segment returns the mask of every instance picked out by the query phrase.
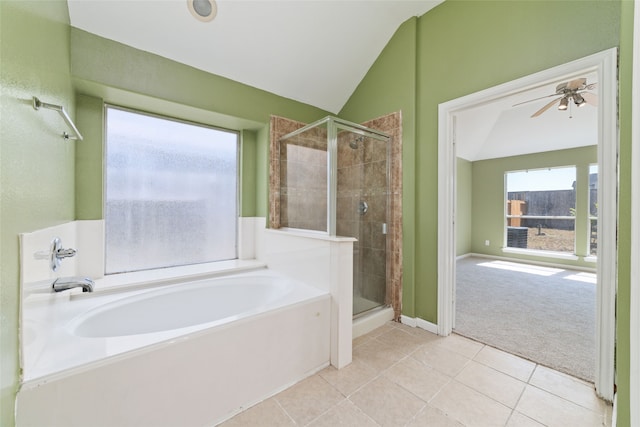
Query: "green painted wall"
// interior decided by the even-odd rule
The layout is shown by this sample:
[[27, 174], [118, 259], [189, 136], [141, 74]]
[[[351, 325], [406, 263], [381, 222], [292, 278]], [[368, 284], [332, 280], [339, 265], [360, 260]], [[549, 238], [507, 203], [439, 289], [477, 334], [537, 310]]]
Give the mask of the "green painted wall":
[[156, 55], [121, 44], [72, 27], [71, 32], [71, 63], [74, 86], [79, 94], [79, 128], [87, 134], [87, 144], [78, 156], [79, 166], [77, 193], [78, 219], [102, 218], [102, 196], [103, 182], [102, 163], [103, 103], [111, 104], [240, 131], [242, 136], [240, 210], [242, 216], [266, 215], [268, 211], [268, 128], [270, 115], [279, 115], [304, 122], [311, 122], [328, 115], [326, 111], [235, 82]]
[[473, 187], [472, 172], [472, 163], [462, 158], [456, 158], [456, 227], [455, 231], [456, 235], [456, 255], [460, 256], [471, 252], [471, 243], [472, 239], [471, 235], [472, 227], [472, 191]]
[[[613, 1], [581, 1], [578, 9], [574, 1], [497, 2], [489, 1], [447, 1], [418, 19], [418, 76], [416, 161], [421, 165], [416, 174], [416, 260], [416, 285], [415, 311], [421, 318], [436, 323], [437, 317], [437, 110], [440, 103], [589, 55], [619, 45], [620, 3]], [[591, 31], [586, 32], [566, 31], [566, 16], [572, 16]]]
[[240, 187], [240, 216], [248, 217], [255, 216], [256, 210], [256, 184], [257, 180], [256, 169], [256, 164], [257, 136], [255, 131], [246, 130], [241, 133], [240, 174], [241, 178]]
[[402, 160], [403, 174], [402, 182], [403, 188], [403, 291], [403, 314], [414, 317], [415, 263], [415, 219], [416, 159], [415, 155], [416, 103], [417, 82], [416, 75], [416, 42], [417, 18], [412, 18], [401, 25], [339, 114], [342, 118], [359, 123], [397, 111], [401, 111], [403, 140]]
[[63, 105], [74, 117], [75, 105], [69, 70], [69, 20], [66, 1], [29, 2], [25, 1], [0, 1], [0, 80], [1, 92], [0, 115], [1, 119], [0, 146], [0, 317], [0, 426], [11, 426], [14, 422], [14, 400], [18, 382], [18, 316], [19, 294], [19, 252], [18, 233], [27, 232], [74, 219], [74, 169], [75, 143], [66, 141], [60, 136], [67, 126], [54, 110], [35, 111], [31, 105], [32, 96], [38, 96], [42, 101]]
[[[506, 254], [502, 252], [504, 241], [504, 178], [505, 172], [522, 170], [575, 165], [577, 174], [578, 187], [577, 202], [583, 208], [578, 211], [583, 214], [587, 210], [588, 192], [588, 175], [589, 165], [597, 162], [597, 146], [590, 146], [581, 148], [479, 161], [473, 162], [472, 167], [472, 211], [471, 252], [496, 256], [505, 256], [521, 259], [525, 259], [594, 268], [595, 264], [582, 261], [573, 261], [555, 258], [535, 257], [512, 253]], [[587, 245], [587, 217], [581, 215], [576, 221], [576, 247], [580, 248]], [[485, 240], [490, 240], [490, 246], [485, 246]], [[585, 233], [578, 233], [579, 229]]]
[[[633, 3], [628, 1], [456, 1], [448, 0], [416, 20], [412, 19], [400, 28], [339, 115], [357, 122], [401, 107], [405, 117], [403, 163], [414, 171], [403, 174], [404, 198], [407, 220], [403, 226], [404, 248], [404, 264], [403, 314], [437, 323], [437, 108], [441, 103], [617, 46], [621, 46], [620, 69], [620, 161], [618, 298], [617, 319], [618, 424], [622, 426], [629, 426], [629, 280], [630, 191], [630, 88]], [[568, 16], [590, 31], [573, 31], [566, 29]]]
[[103, 140], [103, 125], [104, 115], [102, 99], [79, 94], [76, 97], [77, 112], [76, 117], [76, 125], [83, 135], [84, 140], [76, 145], [76, 165], [75, 188], [76, 218], [88, 220], [103, 218]]
[[[616, 316], [616, 379], [618, 398], [617, 425], [621, 427], [631, 426], [630, 411], [630, 404], [638, 405], [638, 402], [629, 402], [630, 384], [630, 301], [631, 279], [630, 275], [631, 229], [631, 109], [633, 23], [633, 2], [622, 1], [619, 70], [619, 129], [620, 135], [619, 158], [618, 231], [618, 274]], [[636, 426], [640, 420], [634, 420]], [[638, 127], [638, 122], [633, 124]]]

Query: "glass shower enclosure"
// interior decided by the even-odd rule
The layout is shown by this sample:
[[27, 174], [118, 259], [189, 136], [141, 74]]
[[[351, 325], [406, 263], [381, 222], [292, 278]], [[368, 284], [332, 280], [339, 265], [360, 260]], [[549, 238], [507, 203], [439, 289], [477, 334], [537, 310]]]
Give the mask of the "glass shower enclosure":
[[327, 117], [286, 135], [279, 140], [280, 180], [280, 227], [309, 230], [334, 236], [354, 237], [353, 270], [353, 312], [356, 316], [387, 304], [387, 233], [390, 202], [390, 137], [379, 131], [333, 117]]

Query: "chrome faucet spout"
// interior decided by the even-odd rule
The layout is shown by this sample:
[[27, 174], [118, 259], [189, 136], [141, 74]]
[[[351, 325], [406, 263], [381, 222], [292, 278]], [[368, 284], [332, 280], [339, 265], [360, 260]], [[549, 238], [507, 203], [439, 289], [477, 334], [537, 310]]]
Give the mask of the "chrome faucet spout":
[[94, 283], [92, 279], [85, 277], [70, 277], [66, 278], [59, 278], [54, 281], [52, 285], [52, 289], [56, 292], [60, 292], [78, 287], [82, 288], [83, 292], [93, 292]]

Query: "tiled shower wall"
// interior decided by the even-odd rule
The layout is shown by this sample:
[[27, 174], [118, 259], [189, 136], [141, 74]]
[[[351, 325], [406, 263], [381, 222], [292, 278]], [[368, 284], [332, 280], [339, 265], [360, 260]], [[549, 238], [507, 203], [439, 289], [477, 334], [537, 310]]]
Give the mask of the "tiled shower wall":
[[[402, 148], [401, 113], [396, 112], [362, 124], [367, 127], [381, 131], [391, 136], [391, 153], [389, 198], [384, 189], [386, 170], [384, 160], [387, 151], [382, 141], [366, 138], [361, 142], [365, 149], [351, 149], [348, 143], [357, 136], [350, 132], [339, 133], [337, 216], [337, 234], [357, 237], [359, 242], [354, 246], [354, 271], [360, 279], [354, 282], [355, 291], [366, 298], [384, 302], [393, 307], [395, 320], [401, 316], [402, 286], [402, 167], [401, 162]], [[311, 196], [313, 201], [304, 199], [304, 195], [297, 189], [282, 185], [285, 179], [296, 179], [288, 175], [289, 161], [299, 167], [304, 162], [307, 176], [311, 181], [320, 171], [314, 161], [320, 162], [320, 152], [327, 152], [310, 139], [324, 140], [326, 145], [326, 135], [304, 135], [296, 145], [321, 148], [317, 150], [293, 150], [281, 156], [279, 141], [281, 137], [300, 128], [306, 124], [280, 117], [272, 116], [270, 126], [270, 162], [269, 223], [271, 228], [290, 227], [326, 230], [326, 194], [326, 190], [320, 198], [315, 192], [320, 191], [320, 183]], [[367, 201], [369, 211], [361, 219], [358, 209], [360, 201]], [[382, 224], [388, 211], [387, 226], [388, 235], [386, 239], [382, 233]], [[324, 181], [319, 181], [326, 188], [326, 156], [322, 172]], [[371, 289], [385, 289], [384, 295]], [[324, 218], [316, 217], [322, 210], [325, 214]], [[315, 128], [314, 132], [323, 132], [324, 128]], [[307, 211], [307, 219], [299, 215]], [[310, 203], [303, 208], [305, 200]], [[377, 286], [364, 286], [368, 283]]]
[[387, 223], [388, 192], [387, 187], [387, 142], [366, 137], [347, 131], [342, 131], [338, 135], [337, 224], [337, 235], [354, 237], [359, 240], [354, 243], [354, 294], [382, 304], [386, 303], [386, 236], [383, 232], [383, 224]]
[[280, 226], [287, 227], [320, 231], [327, 231], [327, 131], [322, 128], [314, 128], [290, 138], [280, 143]]

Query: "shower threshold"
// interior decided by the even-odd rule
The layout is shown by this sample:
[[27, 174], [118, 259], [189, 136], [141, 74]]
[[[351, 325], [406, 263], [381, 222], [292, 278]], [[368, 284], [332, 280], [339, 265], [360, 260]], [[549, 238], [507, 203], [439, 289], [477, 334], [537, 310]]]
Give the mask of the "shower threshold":
[[382, 303], [370, 300], [366, 298], [358, 296], [353, 296], [353, 307], [354, 319], [360, 316], [365, 314], [374, 309], [385, 307]]

